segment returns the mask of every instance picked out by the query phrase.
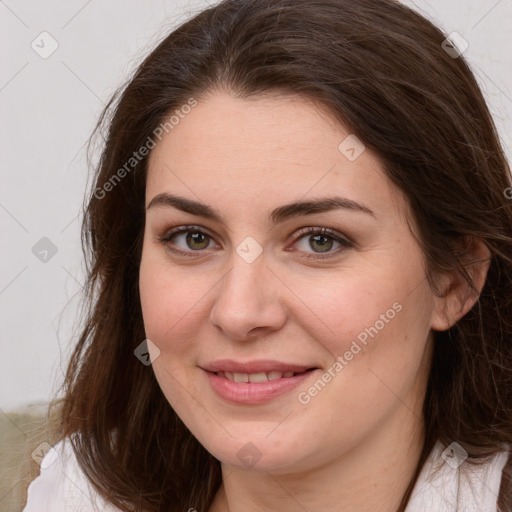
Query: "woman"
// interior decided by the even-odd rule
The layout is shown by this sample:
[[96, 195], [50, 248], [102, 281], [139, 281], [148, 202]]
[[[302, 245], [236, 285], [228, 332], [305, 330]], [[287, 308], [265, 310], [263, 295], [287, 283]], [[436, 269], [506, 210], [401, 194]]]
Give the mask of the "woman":
[[49, 508], [98, 505], [102, 510], [189, 511], [321, 510], [370, 511], [512, 511], [512, 342], [512, 215], [510, 171], [483, 96], [456, 45], [420, 15], [393, 0], [227, 0], [202, 12], [173, 32], [150, 54], [99, 122], [109, 121], [109, 130], [82, 229], [89, 258], [90, 312], [67, 373], [58, 443], [47, 455], [40, 475], [29, 488], [26, 512], [33, 512], [50, 491]]

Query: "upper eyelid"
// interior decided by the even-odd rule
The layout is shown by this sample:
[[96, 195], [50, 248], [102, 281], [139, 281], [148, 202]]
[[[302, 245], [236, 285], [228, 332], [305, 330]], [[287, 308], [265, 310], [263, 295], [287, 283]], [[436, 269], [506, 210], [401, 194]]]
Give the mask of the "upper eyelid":
[[181, 225], [183, 226], [178, 226], [165, 230], [159, 238], [164, 238], [172, 236], [189, 232], [200, 232], [205, 234], [209, 236], [214, 239], [216, 239], [216, 235], [212, 233], [209, 229], [201, 226], [195, 225]]

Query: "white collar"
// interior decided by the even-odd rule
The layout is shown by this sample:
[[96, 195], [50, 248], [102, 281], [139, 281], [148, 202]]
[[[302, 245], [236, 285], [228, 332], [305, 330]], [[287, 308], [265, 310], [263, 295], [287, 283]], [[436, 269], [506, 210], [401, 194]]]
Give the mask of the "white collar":
[[405, 512], [497, 512], [497, 504], [503, 469], [508, 459], [508, 451], [503, 451], [497, 454], [487, 463], [477, 466], [464, 461], [465, 452], [456, 442], [447, 447], [437, 441], [418, 478]]

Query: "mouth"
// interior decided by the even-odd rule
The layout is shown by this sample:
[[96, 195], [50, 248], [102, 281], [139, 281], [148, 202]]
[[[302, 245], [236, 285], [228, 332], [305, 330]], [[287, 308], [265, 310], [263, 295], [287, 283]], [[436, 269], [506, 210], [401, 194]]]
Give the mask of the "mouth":
[[[282, 363], [280, 369], [275, 369], [277, 363], [269, 363], [267, 367], [258, 371], [252, 364], [251, 371], [240, 371], [242, 365], [237, 365], [237, 371], [231, 371], [227, 369], [215, 368], [203, 369], [208, 381], [206, 382], [217, 397], [232, 404], [243, 405], [252, 405], [263, 404], [290, 393], [301, 384], [305, 386], [308, 379], [320, 369], [316, 367], [302, 367], [296, 366], [292, 369], [284, 368]], [[269, 369], [269, 365], [275, 367]]]
[[314, 370], [317, 368], [310, 368], [301, 372], [288, 371], [279, 371], [275, 370], [267, 372], [246, 373], [225, 371], [213, 372], [216, 376], [226, 379], [232, 382], [241, 383], [258, 383], [283, 379], [288, 379]]

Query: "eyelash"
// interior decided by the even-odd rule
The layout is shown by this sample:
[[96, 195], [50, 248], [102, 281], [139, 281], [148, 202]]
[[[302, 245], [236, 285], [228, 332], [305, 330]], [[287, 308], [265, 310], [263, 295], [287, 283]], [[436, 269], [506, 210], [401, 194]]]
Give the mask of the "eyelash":
[[[324, 255], [321, 253], [308, 253], [307, 259], [314, 260], [321, 260], [338, 256], [341, 251], [354, 247], [355, 244], [347, 237], [329, 228], [309, 227], [301, 229], [298, 234], [294, 237], [293, 244], [296, 243], [307, 235], [313, 236], [316, 235], [323, 235], [327, 236], [342, 245], [335, 250], [329, 251]], [[193, 233], [206, 235], [211, 239], [215, 238], [209, 232], [196, 226], [190, 225], [186, 226], [182, 226], [176, 229], [167, 232], [162, 236], [158, 237], [158, 241], [167, 247], [172, 252], [181, 256], [190, 257], [194, 257], [198, 253], [202, 252], [202, 250], [192, 251], [185, 251], [173, 248], [169, 244], [170, 240], [177, 235], [185, 233]]]

